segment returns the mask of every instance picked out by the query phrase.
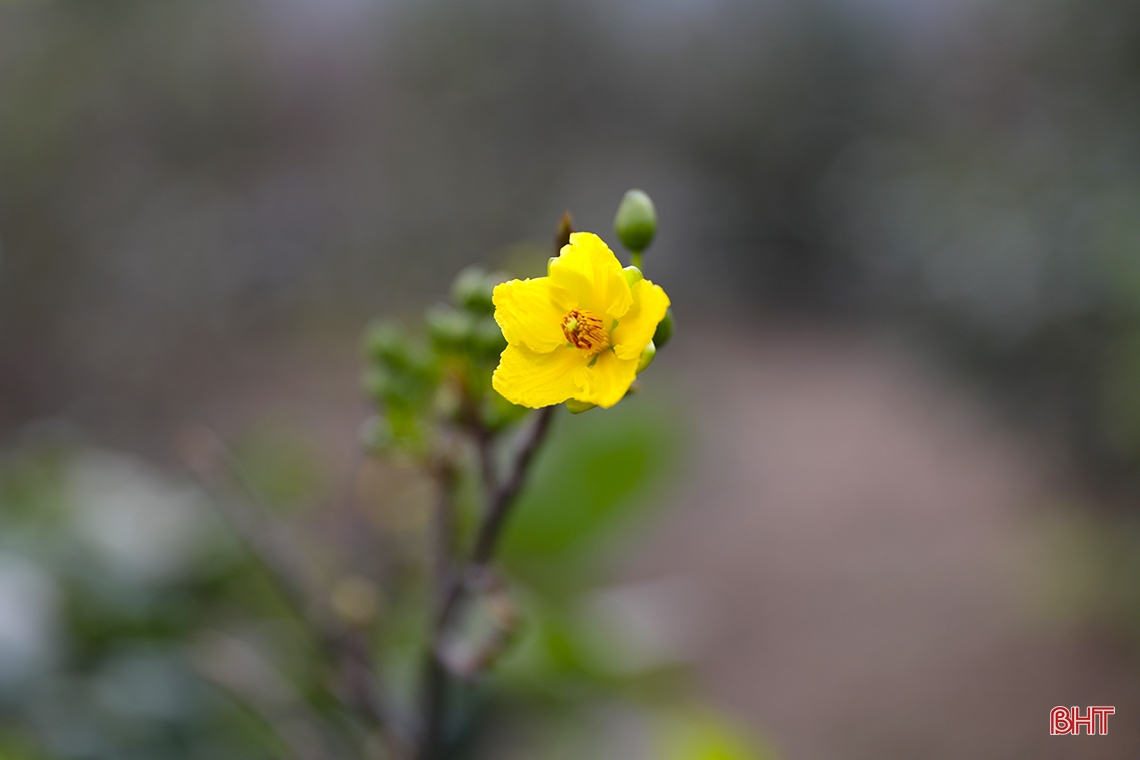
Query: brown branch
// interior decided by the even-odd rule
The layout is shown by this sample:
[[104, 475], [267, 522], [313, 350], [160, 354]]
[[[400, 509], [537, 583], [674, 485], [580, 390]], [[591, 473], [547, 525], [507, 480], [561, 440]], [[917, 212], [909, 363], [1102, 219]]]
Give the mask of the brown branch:
[[445, 713], [445, 699], [449, 681], [446, 669], [433, 642], [425, 662], [423, 706], [424, 723], [422, 727], [422, 738], [417, 756], [418, 760], [435, 760], [441, 756], [443, 745], [443, 721]]
[[[534, 455], [546, 436], [556, 407], [541, 409], [519, 449], [507, 478], [497, 489], [484, 474], [488, 489], [495, 489], [480, 527], [474, 550], [467, 566], [457, 572], [451, 567], [449, 554], [446, 565], [437, 557], [437, 588], [440, 595], [430, 649], [425, 664], [422, 736], [418, 760], [437, 760], [443, 748], [443, 725], [449, 681], [447, 668], [442, 659], [440, 650], [453, 614], [473, 579], [492, 559], [501, 533], [512, 506], [523, 485]], [[437, 468], [437, 479], [440, 485], [440, 498], [436, 514], [437, 552], [446, 546], [453, 546], [444, 533], [449, 529], [452, 506], [450, 502], [453, 473], [447, 468]], [[491, 446], [480, 446], [480, 453], [485, 473], [491, 469], [486, 460], [491, 456]]]
[[[437, 602], [436, 619], [441, 619], [450, 588], [455, 581], [455, 519], [453, 497], [455, 470], [449, 461], [443, 460], [430, 469], [437, 482], [438, 493], [433, 523], [434, 563], [433, 584], [435, 591], [434, 598]], [[417, 756], [421, 760], [433, 760], [440, 756], [443, 743], [443, 723], [448, 683], [446, 670], [439, 656], [439, 644], [444, 629], [437, 625], [432, 632], [424, 663], [421, 738]]]
[[490, 562], [497, 547], [500, 536], [515, 500], [523, 485], [533, 457], [547, 435], [556, 406], [550, 406], [540, 410], [513, 463], [509, 476], [497, 490], [490, 502], [479, 531], [475, 547], [468, 567], [453, 580], [438, 613], [436, 629], [441, 635], [445, 631], [456, 608], [468, 589], [472, 574], [476, 573]]
[[556, 406], [549, 406], [539, 410], [536, 420], [520, 448], [509, 476], [506, 480], [496, 491], [480, 529], [471, 561], [476, 566], [487, 564], [492, 558], [512, 505], [523, 485], [534, 455], [547, 435]]
[[442, 599], [451, 582], [455, 570], [454, 563], [456, 552], [456, 518], [453, 500], [453, 493], [456, 477], [454, 467], [449, 463], [443, 463], [434, 468], [438, 489], [438, 494], [433, 526], [434, 540], [434, 574], [436, 599]]
[[[448, 670], [442, 658], [441, 648], [454, 612], [468, 590], [493, 557], [511, 508], [523, 485], [534, 455], [548, 433], [555, 406], [542, 408], [523, 441], [514, 460], [509, 474], [501, 484], [497, 482], [494, 458], [494, 434], [483, 425], [476, 408], [468, 402], [464, 416], [465, 426], [472, 436], [478, 449], [483, 487], [490, 496], [471, 556], [465, 567], [452, 567], [453, 555], [447, 555], [447, 567], [437, 558], [436, 590], [437, 594], [436, 616], [425, 669], [422, 736], [418, 756], [419, 760], [438, 760], [444, 747], [443, 727], [446, 694], [450, 680]], [[446, 546], [454, 550], [454, 544], [448, 541], [452, 506], [450, 502], [454, 472], [436, 469], [441, 492], [437, 515], [437, 552]], [[561, 216], [554, 240], [555, 256], [568, 241], [573, 228], [572, 218], [568, 210]]]

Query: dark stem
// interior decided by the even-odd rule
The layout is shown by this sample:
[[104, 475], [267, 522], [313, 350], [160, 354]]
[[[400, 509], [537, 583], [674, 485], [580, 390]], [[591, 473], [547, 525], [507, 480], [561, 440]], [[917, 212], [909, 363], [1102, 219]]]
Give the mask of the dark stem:
[[[448, 595], [455, 578], [455, 517], [452, 496], [456, 472], [449, 463], [442, 463], [434, 469], [439, 492], [433, 523], [434, 542], [433, 583], [435, 590], [433, 597], [437, 602], [437, 608], [434, 612], [435, 621], [441, 620]], [[433, 628], [424, 666], [422, 706], [423, 723], [421, 727], [422, 735], [418, 756], [420, 760], [434, 760], [440, 757], [443, 749], [443, 719], [445, 714], [448, 683], [447, 672], [440, 658], [440, 651], [444, 629], [436, 623]]]
[[493, 556], [504, 525], [514, 501], [523, 485], [533, 457], [547, 435], [556, 406], [548, 406], [539, 411], [535, 422], [520, 449], [508, 478], [496, 491], [480, 529], [471, 561], [474, 566], [486, 565]]
[[455, 609], [467, 590], [471, 575], [487, 565], [493, 557], [501, 533], [514, 501], [525, 482], [525, 478], [533, 457], [548, 433], [556, 406], [542, 408], [523, 443], [506, 480], [495, 492], [479, 530], [475, 548], [469, 566], [454, 578], [440, 607], [435, 629], [440, 632], [445, 630]]
[[[478, 449], [483, 485], [486, 493], [490, 496], [470, 560], [465, 567], [452, 567], [454, 518], [450, 495], [455, 472], [443, 469], [436, 474], [442, 490], [436, 516], [437, 550], [446, 561], [437, 557], [436, 570], [437, 608], [425, 670], [422, 736], [417, 760], [440, 760], [444, 750], [443, 732], [447, 693], [451, 679], [442, 658], [442, 647], [452, 615], [477, 575], [493, 558], [501, 533], [514, 501], [522, 487], [533, 456], [546, 437], [556, 406], [542, 408], [519, 449], [508, 476], [501, 485], [497, 482], [494, 459], [494, 435], [482, 425], [475, 407], [469, 407], [466, 416], [467, 427], [473, 436]], [[571, 214], [567, 211], [561, 216], [554, 242], [555, 256], [568, 241], [573, 228]]]
[[[438, 760], [443, 750], [443, 722], [446, 710], [446, 695], [450, 681], [446, 667], [441, 659], [441, 649], [452, 615], [468, 589], [472, 576], [488, 564], [493, 557], [501, 533], [512, 506], [523, 485], [534, 455], [547, 435], [556, 406], [541, 409], [516, 455], [509, 477], [496, 489], [488, 476], [484, 475], [488, 488], [495, 488], [479, 531], [474, 551], [467, 567], [457, 572], [448, 565], [445, 584], [441, 587], [431, 646], [426, 662], [423, 708], [423, 735], [418, 760]], [[451, 479], [440, 474], [441, 496], [436, 519], [437, 530], [449, 524], [452, 507], [450, 501]], [[491, 456], [490, 447], [480, 446], [485, 473], [491, 469], [485, 460]], [[437, 546], [445, 543], [437, 536]], [[437, 573], [441, 565], [437, 558]]]
[[497, 480], [494, 452], [494, 434], [482, 428], [476, 428], [472, 433], [478, 450], [482, 480], [484, 492], [489, 495], [495, 492]]
[[456, 551], [456, 519], [453, 501], [453, 492], [455, 481], [455, 472], [450, 464], [442, 464], [436, 470], [436, 478], [439, 491], [434, 516], [433, 532], [434, 536], [434, 567], [435, 599], [440, 600], [444, 598], [446, 590], [450, 585], [454, 570], [454, 563]]
[[424, 719], [423, 736], [418, 756], [418, 760], [437, 760], [442, 757], [443, 743], [443, 720], [445, 713], [445, 699], [449, 681], [445, 667], [441, 660], [437, 651], [437, 646], [433, 645], [425, 662], [424, 686], [425, 690], [423, 708]]

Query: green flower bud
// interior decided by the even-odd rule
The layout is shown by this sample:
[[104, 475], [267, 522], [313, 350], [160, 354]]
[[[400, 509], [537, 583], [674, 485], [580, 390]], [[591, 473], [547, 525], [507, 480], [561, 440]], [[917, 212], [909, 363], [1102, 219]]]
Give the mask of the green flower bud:
[[429, 347], [421, 343], [410, 345], [408, 363], [409, 375], [417, 382], [421, 384], [432, 385], [439, 380], [439, 367], [436, 356]]
[[631, 189], [624, 196], [619, 206], [614, 222], [615, 231], [625, 247], [633, 252], [641, 252], [649, 246], [655, 235], [657, 220], [654, 204], [646, 193], [637, 189]]
[[649, 366], [654, 360], [656, 353], [656, 348], [654, 342], [650, 341], [640, 355], [636, 372], [639, 374]]
[[386, 418], [390, 426], [393, 444], [404, 446], [413, 446], [422, 440], [421, 426], [415, 410], [401, 405], [390, 407]]
[[407, 342], [402, 330], [396, 323], [389, 321], [381, 321], [373, 324], [367, 329], [364, 340], [364, 349], [367, 356], [373, 360], [394, 368], [404, 368], [408, 366], [409, 358], [409, 350]]
[[438, 304], [429, 308], [425, 314], [425, 319], [432, 342], [437, 348], [445, 350], [455, 350], [462, 346], [472, 335], [473, 320], [470, 314], [462, 312], [443, 304]]
[[644, 279], [644, 275], [638, 267], [634, 266], [628, 266], [623, 269], [623, 275], [628, 285], [632, 287], [637, 282]]
[[389, 422], [384, 416], [376, 415], [366, 420], [363, 424], [360, 431], [361, 442], [367, 451], [380, 451], [390, 446], [393, 441], [393, 433]]
[[658, 324], [652, 342], [658, 348], [664, 347], [671, 339], [674, 329], [674, 321], [672, 309], [668, 308], [664, 317]]
[[491, 314], [494, 310], [492, 295], [495, 283], [488, 273], [486, 269], [478, 265], [473, 265], [462, 270], [457, 276], [452, 285], [452, 296], [454, 303], [458, 306], [478, 313]]
[[369, 399], [378, 404], [384, 402], [391, 393], [392, 385], [390, 374], [380, 367], [372, 367], [364, 371], [361, 381], [363, 391]]
[[475, 324], [473, 332], [473, 340], [476, 350], [487, 356], [498, 356], [506, 348], [507, 343], [497, 322], [492, 317], [484, 317]]

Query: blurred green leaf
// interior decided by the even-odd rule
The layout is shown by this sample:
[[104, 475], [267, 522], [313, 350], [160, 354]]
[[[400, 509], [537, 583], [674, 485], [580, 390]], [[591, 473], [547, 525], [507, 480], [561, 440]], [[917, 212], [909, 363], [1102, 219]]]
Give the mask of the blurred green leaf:
[[263, 424], [255, 426], [243, 435], [234, 450], [243, 474], [259, 497], [272, 506], [282, 508], [294, 508], [311, 505], [325, 487], [327, 474], [324, 470], [314, 443], [284, 426], [275, 424]]
[[0, 731], [0, 760], [38, 760], [45, 756], [36, 749], [35, 741], [23, 731], [8, 729]]
[[[553, 438], [541, 455], [509, 523], [502, 554], [505, 563], [518, 577], [543, 589], [566, 588], [566, 584], [584, 584], [594, 580], [586, 564], [594, 558], [602, 543], [632, 515], [670, 472], [680, 436], [675, 415], [643, 398], [635, 403], [625, 402], [612, 409], [576, 416], [560, 415]], [[566, 572], [569, 564], [576, 566], [573, 573]]]
[[705, 708], [671, 712], [657, 720], [658, 733], [657, 738], [658, 752], [657, 757], [661, 760], [769, 760], [774, 756], [769, 752], [760, 750], [754, 742], [728, 721], [716, 713]]

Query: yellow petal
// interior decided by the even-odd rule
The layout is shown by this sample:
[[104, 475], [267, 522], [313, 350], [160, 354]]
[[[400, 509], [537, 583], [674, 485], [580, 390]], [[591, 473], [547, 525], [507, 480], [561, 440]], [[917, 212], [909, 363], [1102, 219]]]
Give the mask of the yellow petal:
[[617, 356], [623, 359], [637, 359], [653, 336], [657, 326], [666, 313], [670, 300], [661, 287], [647, 280], [639, 280], [631, 286], [632, 306], [620, 320], [618, 326], [611, 332], [611, 341]]
[[497, 285], [493, 290], [494, 315], [508, 343], [513, 345], [524, 344], [537, 352], [548, 352], [567, 342], [561, 328], [561, 322], [566, 313], [577, 305], [576, 300], [570, 292], [554, 283], [547, 277], [524, 280], [514, 280]]
[[612, 351], [607, 350], [597, 355], [592, 365], [579, 368], [574, 374], [574, 383], [578, 389], [573, 395], [575, 399], [607, 408], [611, 407], [622, 399], [635, 378], [638, 359], [626, 360], [619, 357]]
[[575, 373], [590, 361], [576, 348], [562, 346], [550, 352], [536, 352], [523, 345], [508, 345], [501, 355], [499, 364], [492, 377], [492, 384], [495, 390], [512, 403], [532, 408], [539, 408], [561, 403], [575, 396], [580, 391], [574, 382]]
[[578, 298], [580, 306], [599, 315], [607, 315], [612, 318], [621, 318], [629, 308], [631, 303], [630, 289], [623, 276], [622, 268], [615, 255], [597, 235], [585, 232], [571, 233], [570, 242], [562, 248], [559, 256], [551, 261], [549, 268], [550, 279], [556, 284], [566, 288]]

